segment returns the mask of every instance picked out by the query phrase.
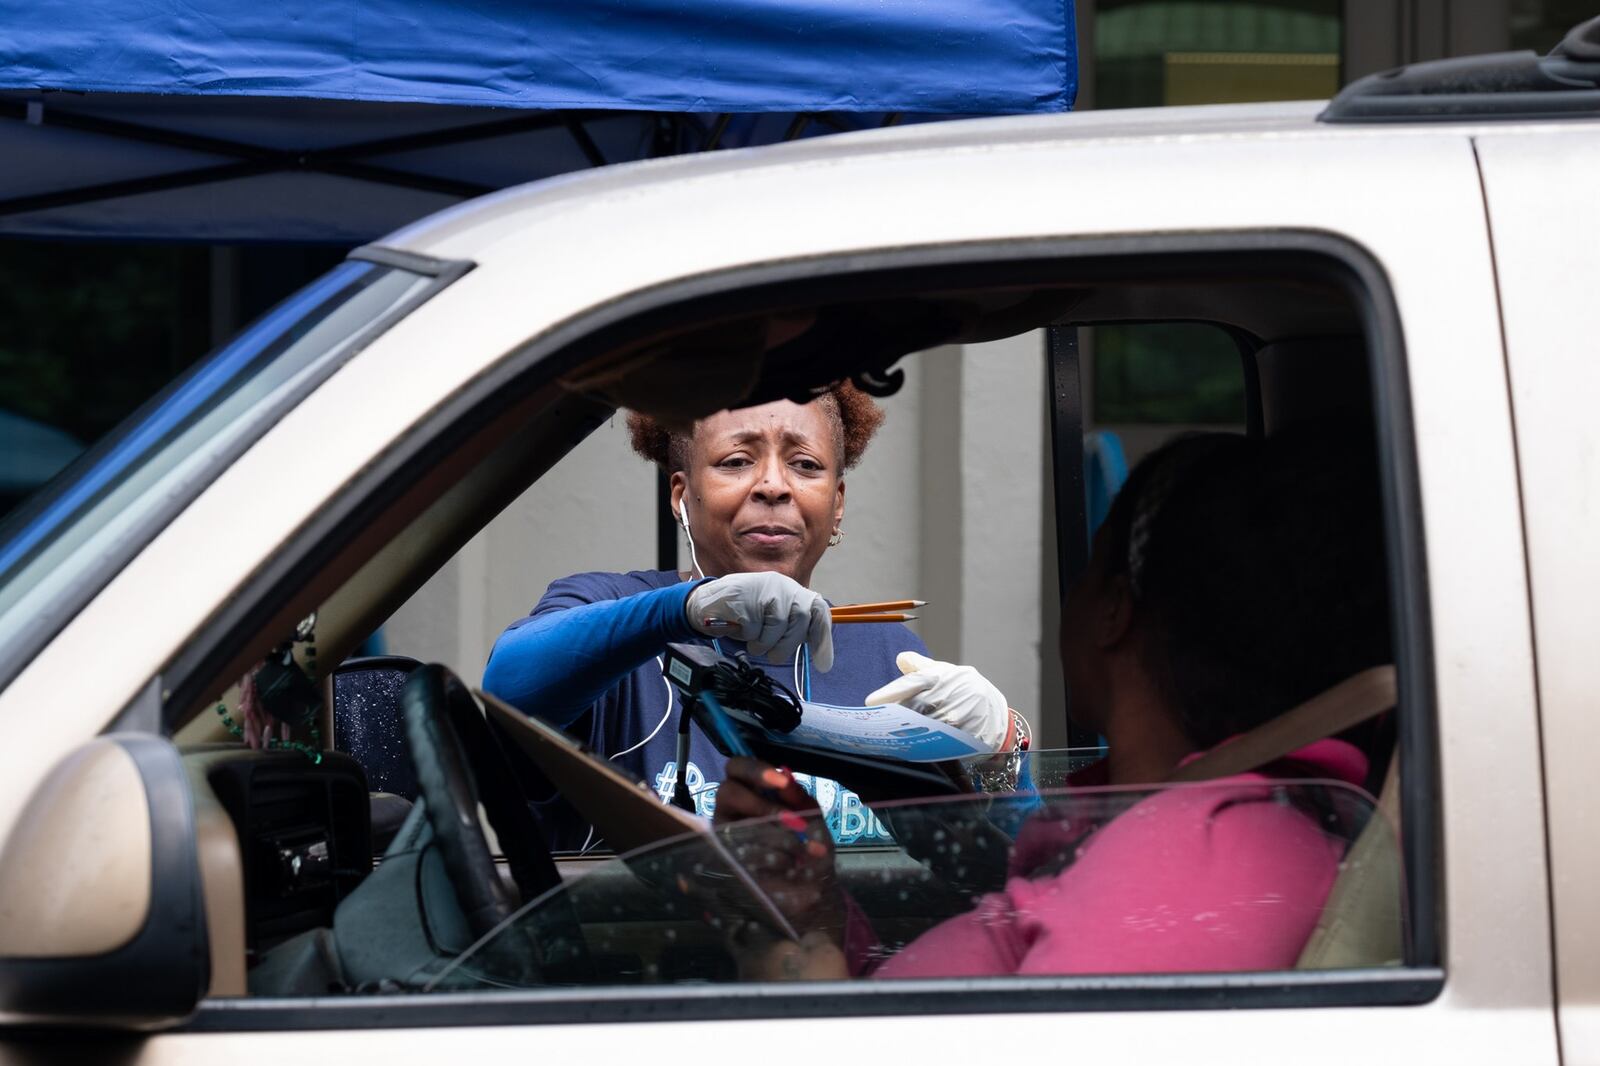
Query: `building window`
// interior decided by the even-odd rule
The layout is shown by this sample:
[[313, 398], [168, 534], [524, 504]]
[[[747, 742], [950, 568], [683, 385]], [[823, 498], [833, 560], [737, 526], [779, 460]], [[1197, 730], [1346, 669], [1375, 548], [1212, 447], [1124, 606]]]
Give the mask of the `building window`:
[[1094, 107], [1112, 108], [1326, 98], [1338, 91], [1341, 27], [1340, 0], [1103, 0], [1096, 7], [1094, 38]]
[[0, 466], [0, 515], [11, 509], [184, 369], [207, 348], [207, 252], [200, 246], [8, 242], [0, 247], [0, 448], [6, 459]]
[[1600, 12], [1592, 0], [1510, 0], [1508, 15], [1510, 46], [1513, 50], [1530, 49], [1540, 54], [1547, 53], [1560, 42], [1570, 29]]

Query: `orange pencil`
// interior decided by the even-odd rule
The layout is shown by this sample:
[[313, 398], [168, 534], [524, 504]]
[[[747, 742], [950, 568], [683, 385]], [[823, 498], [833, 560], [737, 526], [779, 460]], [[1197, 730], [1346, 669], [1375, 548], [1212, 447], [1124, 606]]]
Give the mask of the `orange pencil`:
[[[902, 600], [842, 605], [831, 608], [830, 613], [833, 624], [878, 623], [901, 623], [915, 620], [918, 616], [914, 614], [904, 613], [906, 609], [925, 606], [927, 601], [908, 599]], [[713, 628], [726, 628], [734, 623], [719, 619], [706, 619], [703, 624]]]
[[926, 605], [926, 601], [910, 599], [841, 605], [834, 606], [830, 613], [836, 618], [847, 615], [878, 614], [903, 611], [919, 608]]

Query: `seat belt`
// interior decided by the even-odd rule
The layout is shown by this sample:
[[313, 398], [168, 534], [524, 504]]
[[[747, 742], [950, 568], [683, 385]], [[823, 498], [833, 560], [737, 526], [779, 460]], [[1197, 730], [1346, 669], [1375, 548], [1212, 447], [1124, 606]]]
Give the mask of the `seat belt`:
[[1286, 712], [1185, 764], [1168, 777], [1168, 783], [1196, 782], [1231, 776], [1270, 764], [1314, 742], [1333, 736], [1394, 708], [1397, 701], [1396, 671], [1392, 663], [1366, 669]]

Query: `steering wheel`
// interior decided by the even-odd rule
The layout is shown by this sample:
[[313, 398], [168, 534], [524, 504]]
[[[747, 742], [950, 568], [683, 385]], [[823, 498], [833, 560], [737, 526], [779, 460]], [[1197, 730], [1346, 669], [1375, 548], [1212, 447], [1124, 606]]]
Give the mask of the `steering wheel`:
[[[470, 692], [452, 672], [437, 663], [416, 668], [401, 687], [400, 702], [410, 752], [425, 813], [441, 851], [449, 878], [474, 936], [481, 937], [513, 914], [518, 905], [500, 878], [477, 815], [480, 790], [484, 808], [524, 901], [532, 901], [561, 884], [560, 875], [504, 754]], [[543, 969], [587, 966], [587, 949], [571, 903], [561, 900], [541, 914], [540, 943]]]

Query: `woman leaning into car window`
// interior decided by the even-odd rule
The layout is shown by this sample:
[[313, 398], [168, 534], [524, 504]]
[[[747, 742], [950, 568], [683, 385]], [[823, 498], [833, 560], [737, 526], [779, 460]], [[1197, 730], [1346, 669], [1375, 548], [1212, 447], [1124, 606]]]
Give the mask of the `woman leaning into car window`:
[[[1308, 432], [1261, 441], [1221, 434], [1184, 439], [1150, 456], [1129, 479], [1096, 537], [1090, 567], [1063, 607], [1062, 654], [1075, 716], [1107, 738], [1109, 757], [1088, 784], [1156, 786], [1187, 762], [1364, 670], [1390, 661], [1382, 529], [1371, 453], [1346, 434]], [[1279, 763], [1205, 784], [1137, 793], [1119, 814], [1087, 819], [1070, 794], [1050, 799], [1017, 836], [1004, 889], [980, 898], [973, 910], [929, 929], [871, 972], [872, 939], [863, 937], [832, 877], [833, 857], [813, 822], [803, 847], [776, 831], [763, 838], [794, 853], [789, 864], [767, 863], [772, 899], [792, 901], [792, 923], [807, 933], [800, 941], [747, 938], [738, 945], [747, 976], [761, 978], [898, 977], [1274, 970], [1292, 968], [1317, 921], [1342, 857], [1342, 844], [1318, 824], [1329, 812], [1263, 784], [1290, 779], [1361, 785], [1368, 757], [1347, 739], [1328, 738], [1307, 745]], [[716, 817], [720, 825], [810, 806], [782, 770], [742, 758], [731, 762]]]
[[[864, 624], [832, 629], [827, 601], [810, 589], [813, 572], [826, 550], [843, 536], [846, 472], [859, 461], [884, 415], [875, 402], [845, 382], [805, 405], [784, 401], [712, 415], [677, 433], [638, 413], [628, 416], [634, 449], [670, 474], [673, 515], [688, 535], [691, 570], [578, 574], [553, 582], [530, 615], [510, 625], [496, 642], [484, 674], [484, 689], [525, 712], [566, 729], [668, 800], [681, 773], [698, 814], [712, 816], [726, 760], [694, 726], [685, 767], [676, 765], [678, 699], [664, 678], [659, 656], [668, 642], [712, 643], [727, 652], [745, 651], [776, 679], [807, 699], [851, 705], [885, 701], [878, 692], [894, 681], [892, 696], [909, 687], [940, 704], [935, 714], [1000, 751], [1013, 725], [1003, 695], [976, 672], [925, 658], [922, 640], [900, 624]], [[584, 820], [556, 795], [539, 805], [551, 846], [557, 850], [583, 850], [597, 843]]]

